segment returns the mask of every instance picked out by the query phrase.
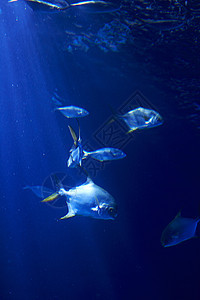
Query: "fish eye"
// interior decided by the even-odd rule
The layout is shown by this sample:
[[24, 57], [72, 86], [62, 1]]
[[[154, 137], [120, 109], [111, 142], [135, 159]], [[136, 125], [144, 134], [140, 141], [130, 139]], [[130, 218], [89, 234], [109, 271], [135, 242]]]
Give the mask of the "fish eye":
[[108, 214], [113, 217], [115, 217], [117, 212], [116, 208], [112, 207], [109, 207], [108, 210]]

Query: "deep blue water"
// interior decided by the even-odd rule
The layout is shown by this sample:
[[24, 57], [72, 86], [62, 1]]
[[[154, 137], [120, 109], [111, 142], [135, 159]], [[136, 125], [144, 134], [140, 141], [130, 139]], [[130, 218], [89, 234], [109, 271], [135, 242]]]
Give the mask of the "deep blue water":
[[[152, 299], [156, 300], [183, 299], [199, 299], [200, 292], [199, 283], [199, 262], [200, 239], [192, 239], [174, 247], [162, 248], [160, 241], [161, 232], [181, 208], [184, 216], [195, 218], [199, 213], [199, 170], [200, 164], [199, 113], [198, 109], [200, 80], [199, 67], [199, 53], [198, 8], [190, 0], [197, 12], [191, 19], [192, 10], [185, 16], [181, 15], [181, 22], [187, 17], [187, 22], [180, 27], [155, 30], [147, 24], [137, 24], [135, 14], [141, 22], [142, 2], [125, 2], [123, 11], [110, 14], [90, 14], [82, 10], [70, 10], [63, 14], [39, 14], [32, 11], [23, 1], [10, 4], [6, 1], [0, 5], [0, 105], [1, 109], [0, 128], [1, 194], [0, 217], [0, 229], [1, 233], [0, 254], [1, 277], [0, 299], [118, 299]], [[55, 207], [42, 203], [31, 191], [23, 190], [25, 185], [42, 185], [50, 173], [67, 173], [69, 184], [74, 185], [84, 181], [84, 177], [75, 170], [68, 170], [66, 164], [72, 141], [67, 125], [77, 126], [75, 121], [67, 119], [54, 110], [52, 98], [55, 92], [64, 99], [66, 105], [77, 105], [85, 108], [90, 112], [89, 116], [80, 120], [82, 137], [88, 147], [101, 147], [106, 138], [98, 139], [112, 114], [109, 106], [117, 110], [141, 103], [155, 107], [164, 118], [164, 124], [156, 128], [134, 132], [129, 139], [125, 132], [118, 145], [127, 153], [126, 159], [96, 166], [96, 174], [93, 165], [85, 165], [96, 183], [111, 193], [116, 199], [118, 206], [118, 216], [115, 221], [97, 220], [79, 216], [63, 221], [58, 220], [68, 210], [64, 207]], [[98, 31], [108, 24], [109, 35]], [[111, 147], [115, 142], [113, 134], [108, 139]], [[81, 35], [84, 43], [76, 39]], [[135, 4], [141, 5], [136, 12]]]

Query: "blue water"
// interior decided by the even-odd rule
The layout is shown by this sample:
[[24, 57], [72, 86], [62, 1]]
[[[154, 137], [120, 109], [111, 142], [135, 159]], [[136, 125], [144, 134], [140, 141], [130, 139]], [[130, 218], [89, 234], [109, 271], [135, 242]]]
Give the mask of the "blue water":
[[[0, 300], [18, 299], [138, 299], [170, 300], [175, 299], [199, 299], [200, 239], [192, 239], [172, 248], [162, 248], [160, 241], [162, 231], [181, 209], [185, 217], [196, 217], [199, 213], [199, 168], [200, 164], [199, 111], [200, 62], [199, 57], [198, 5], [188, 1], [190, 6], [197, 10], [186, 14], [175, 2], [173, 13], [180, 15], [179, 23], [168, 25], [167, 29], [140, 23], [148, 2], [125, 2], [123, 10], [106, 14], [87, 13], [83, 10], [70, 10], [63, 14], [45, 14], [34, 12], [23, 2], [0, 4], [0, 104], [1, 109], [0, 126], [1, 195], [0, 216], [0, 230], [1, 234], [0, 253], [1, 277]], [[55, 92], [64, 100], [66, 105], [75, 105], [86, 108], [90, 112], [89, 116], [80, 120], [82, 138], [88, 147], [96, 148], [117, 143], [127, 155], [126, 159], [100, 165], [85, 165], [96, 183], [111, 193], [118, 203], [118, 216], [115, 221], [97, 220], [78, 216], [69, 220], [59, 221], [60, 217], [66, 214], [67, 210], [62, 204], [58, 207], [45, 204], [30, 191], [22, 189], [27, 185], [42, 185], [50, 173], [67, 173], [67, 184], [72, 186], [84, 181], [85, 177], [75, 170], [67, 170], [66, 162], [73, 142], [67, 127], [69, 123], [77, 129], [77, 123], [54, 111], [52, 97]], [[116, 123], [117, 129], [125, 133], [116, 141], [112, 133], [107, 141], [101, 135], [112, 114], [110, 105], [116, 112], [139, 104], [155, 107], [164, 118], [164, 125], [152, 129], [134, 132], [129, 139], [121, 123]], [[165, 13], [170, 8], [164, 7]]]

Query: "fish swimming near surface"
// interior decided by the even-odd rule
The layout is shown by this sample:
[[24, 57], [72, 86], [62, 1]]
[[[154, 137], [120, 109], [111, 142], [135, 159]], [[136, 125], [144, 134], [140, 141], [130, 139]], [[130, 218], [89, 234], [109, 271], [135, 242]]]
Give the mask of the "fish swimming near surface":
[[[68, 8], [84, 6], [97, 6], [97, 7], [99, 11], [99, 6], [102, 12], [109, 12], [109, 7], [111, 11], [117, 10], [119, 7], [116, 6], [111, 3], [104, 1], [99, 0], [93, 1], [94, 0], [88, 1], [82, 1], [75, 3], [70, 4], [68, 1], [64, 0], [22, 0], [25, 2], [30, 6], [32, 10], [36, 11], [47, 12], [61, 12], [67, 10]], [[16, 2], [21, 0], [11, 0], [8, 2]]]
[[89, 156], [101, 162], [106, 161], [117, 160], [122, 159], [126, 157], [126, 155], [122, 150], [115, 148], [111, 148], [107, 147], [109, 148], [101, 148], [94, 151], [90, 151], [90, 152], [83, 150], [84, 155], [83, 158], [84, 159], [88, 157]]
[[195, 219], [182, 217], [180, 211], [176, 216], [167, 226], [162, 233], [161, 238], [161, 243], [164, 247], [168, 247], [176, 245], [182, 242], [192, 238], [196, 236], [196, 231], [197, 225], [200, 220], [200, 217], [199, 217]]
[[87, 116], [89, 113], [88, 111], [82, 108], [74, 106], [68, 106], [64, 107], [58, 107], [54, 109], [57, 110], [61, 112], [65, 117], [70, 118], [78, 118]]
[[56, 192], [44, 199], [42, 202], [49, 202], [54, 200], [62, 196], [66, 196], [66, 202], [68, 209], [68, 213], [60, 219], [67, 219], [73, 217], [77, 215], [90, 217], [98, 219], [110, 219], [114, 220], [117, 215], [117, 206], [114, 198], [105, 190], [97, 185], [89, 178], [87, 178], [86, 182], [79, 186], [67, 190], [62, 187]]
[[123, 115], [116, 115], [116, 117], [122, 120], [126, 123], [130, 130], [127, 132], [129, 133], [134, 131], [138, 129], [142, 129], [156, 127], [162, 124], [163, 122], [163, 120], [159, 113], [154, 110], [148, 109], [141, 107], [134, 109]]

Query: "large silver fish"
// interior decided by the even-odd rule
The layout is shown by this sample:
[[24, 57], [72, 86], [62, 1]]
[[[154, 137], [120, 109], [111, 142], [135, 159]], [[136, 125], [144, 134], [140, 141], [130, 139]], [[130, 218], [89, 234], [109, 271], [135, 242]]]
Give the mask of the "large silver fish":
[[165, 247], [173, 246], [178, 244], [184, 241], [193, 238], [194, 236], [195, 238], [197, 225], [200, 220], [200, 218], [193, 219], [191, 218], [186, 218], [182, 217], [180, 211], [176, 216], [167, 226], [164, 230], [161, 237], [161, 244]]
[[130, 132], [134, 131], [138, 129], [142, 129], [155, 127], [161, 125], [163, 122], [163, 120], [159, 113], [153, 110], [142, 108], [144, 107], [139, 107], [139, 108], [132, 110], [127, 113], [123, 115], [117, 115], [118, 118], [123, 120], [126, 123], [130, 130], [128, 131]]
[[56, 110], [59, 110], [65, 117], [70, 118], [78, 118], [87, 116], [89, 113], [88, 111], [82, 108], [74, 106], [68, 106], [64, 107], [57, 107]]
[[66, 196], [66, 202], [68, 209], [68, 213], [60, 219], [67, 219], [73, 217], [77, 215], [90, 217], [98, 219], [115, 219], [117, 215], [117, 206], [114, 198], [106, 191], [102, 188], [97, 185], [89, 178], [87, 178], [87, 181], [83, 184], [79, 186], [66, 190], [64, 188], [60, 188], [59, 191], [46, 198], [41, 202], [47, 202], [52, 201], [56, 199], [61, 196]]
[[84, 155], [83, 158], [83, 159], [88, 157], [89, 156], [101, 162], [106, 161], [116, 160], [121, 159], [125, 157], [126, 157], [126, 155], [122, 150], [115, 148], [102, 148], [97, 150], [88, 152], [88, 151], [83, 150]]

